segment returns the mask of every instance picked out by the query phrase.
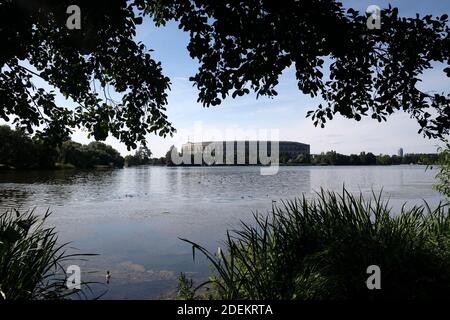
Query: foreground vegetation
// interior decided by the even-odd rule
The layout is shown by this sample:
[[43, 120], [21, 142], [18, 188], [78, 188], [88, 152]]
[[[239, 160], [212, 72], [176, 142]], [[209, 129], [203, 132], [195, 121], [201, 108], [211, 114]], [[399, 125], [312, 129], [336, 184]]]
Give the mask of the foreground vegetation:
[[[53, 228], [46, 227], [44, 224], [49, 215], [49, 211], [42, 216], [38, 216], [32, 211], [20, 213], [16, 210], [10, 210], [0, 214], [0, 300], [11, 300], [24, 299], [28, 300], [43, 299], [59, 299], [68, 298], [74, 295], [80, 296], [83, 291], [68, 289], [66, 285], [66, 272], [63, 263], [88, 255], [69, 254], [66, 251], [66, 244], [58, 244], [58, 237]], [[82, 283], [84, 287], [88, 283]]]
[[[238, 231], [227, 232], [226, 251], [219, 250], [215, 255], [199, 245], [183, 238], [193, 246], [193, 252], [200, 251], [209, 259], [214, 271], [209, 280], [196, 287], [184, 276], [180, 277], [179, 292], [181, 298], [258, 299], [448, 299], [450, 295], [450, 218], [448, 205], [441, 205], [433, 211], [426, 205], [407, 209], [403, 207], [400, 212], [391, 212], [388, 202], [381, 201], [381, 194], [365, 201], [361, 195], [355, 196], [344, 189], [342, 194], [321, 191], [313, 201], [302, 198], [285, 202], [280, 206], [274, 206], [270, 216], [255, 215], [255, 224], [242, 224]], [[369, 290], [365, 283], [369, 276], [366, 272], [369, 265], [378, 265], [381, 270], [381, 290]], [[204, 287], [211, 289], [204, 295]]]

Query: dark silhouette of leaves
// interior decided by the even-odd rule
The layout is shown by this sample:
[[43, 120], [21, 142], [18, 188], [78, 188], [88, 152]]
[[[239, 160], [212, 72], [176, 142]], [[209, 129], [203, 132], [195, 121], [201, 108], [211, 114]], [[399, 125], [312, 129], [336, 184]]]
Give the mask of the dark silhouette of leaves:
[[[136, 27], [145, 15], [150, 16], [158, 26], [175, 19], [181, 29], [190, 34], [189, 55], [200, 62], [199, 71], [190, 78], [199, 91], [198, 101], [207, 107], [219, 105], [230, 94], [233, 98], [254, 92], [258, 96], [275, 97], [279, 77], [286, 68], [295, 67], [298, 90], [312, 97], [320, 96], [326, 103], [307, 113], [316, 126], [323, 126], [338, 114], [358, 121], [367, 115], [380, 122], [401, 109], [419, 122], [420, 132], [429, 137], [442, 137], [450, 132], [450, 94], [423, 92], [417, 86], [421, 75], [436, 62], [450, 64], [450, 39], [447, 15], [404, 18], [399, 16], [398, 9], [390, 6], [382, 11], [382, 29], [369, 30], [366, 25], [367, 16], [351, 8], [347, 10], [337, 1], [308, 0], [296, 1], [250, 0], [246, 1], [178, 0], [98, 0], [94, 1], [80, 0], [0, 0], [0, 38], [3, 46], [0, 55], [0, 117], [37, 134], [51, 143], [57, 144], [67, 139], [75, 128], [84, 128], [97, 140], [104, 140], [110, 133], [131, 148], [137, 148], [137, 142], [145, 143], [145, 134], [171, 135], [174, 130], [165, 113], [170, 80], [163, 74], [160, 62], [155, 61], [143, 44], [135, 41]], [[76, 103], [76, 108], [56, 104], [55, 92], [36, 87], [34, 77], [39, 77]], [[67, 7], [75, 4], [81, 8], [81, 30], [70, 30], [66, 27]], [[117, 102], [109, 93], [110, 88], [122, 96]], [[443, 72], [450, 75], [448, 66]]]

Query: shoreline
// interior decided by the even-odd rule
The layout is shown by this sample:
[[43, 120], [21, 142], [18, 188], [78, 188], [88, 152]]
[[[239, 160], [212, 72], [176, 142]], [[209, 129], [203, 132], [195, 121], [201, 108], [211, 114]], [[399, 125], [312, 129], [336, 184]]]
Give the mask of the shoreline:
[[[12, 172], [35, 171], [58, 171], [73, 170], [92, 171], [111, 170], [142, 167], [164, 167], [173, 168], [184, 167], [188, 168], [213, 167], [269, 167], [271, 166], [257, 165], [175, 165], [147, 164], [132, 166], [117, 167], [105, 165], [97, 165], [93, 167], [83, 168], [76, 167], [70, 164], [59, 164], [49, 168], [16, 168], [11, 166], [0, 164], [0, 172]], [[410, 164], [340, 164], [278, 164], [279, 167], [378, 167], [401, 166], [436, 166], [439, 164], [416, 164], [412, 163]]]

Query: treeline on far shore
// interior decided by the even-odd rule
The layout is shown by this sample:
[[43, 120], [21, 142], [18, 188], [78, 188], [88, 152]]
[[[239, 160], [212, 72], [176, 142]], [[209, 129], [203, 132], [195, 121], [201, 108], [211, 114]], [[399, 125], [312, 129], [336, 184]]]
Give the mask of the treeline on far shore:
[[440, 155], [436, 153], [424, 154], [406, 154], [402, 156], [392, 155], [376, 155], [370, 152], [362, 152], [359, 154], [346, 155], [338, 153], [335, 151], [327, 151], [329, 152], [307, 156], [300, 155], [295, 157], [291, 157], [286, 154], [280, 154], [280, 164], [289, 165], [297, 165], [301, 164], [310, 165], [389, 165], [412, 164], [432, 165], [437, 163]]
[[[339, 165], [351, 165], [355, 166], [360, 165], [396, 165], [407, 164], [432, 165], [439, 164], [440, 154], [436, 153], [428, 153], [406, 154], [402, 156], [392, 155], [376, 155], [370, 152], [362, 152], [359, 154], [344, 155], [332, 150], [318, 154], [305, 155], [301, 154], [297, 155], [292, 155], [288, 153], [279, 153], [279, 164], [287, 166], [304, 165]], [[165, 161], [169, 166], [178, 166], [173, 164], [170, 158], [171, 150], [168, 150]], [[193, 164], [195, 159], [192, 155], [189, 166], [201, 166], [201, 164]], [[248, 158], [246, 158], [242, 165], [248, 165]], [[236, 153], [234, 156], [234, 163], [238, 163]], [[178, 153], [180, 157], [182, 157], [182, 153]], [[184, 163], [179, 166], [186, 166]], [[164, 162], [164, 158], [160, 160]]]
[[[112, 147], [102, 142], [92, 142], [85, 145], [69, 140], [56, 147], [49, 146], [37, 138], [29, 135], [21, 129], [12, 129], [7, 125], [1, 125], [0, 130], [0, 169], [43, 169], [66, 168], [79, 168], [83, 169], [94, 168], [121, 168], [125, 166], [154, 165], [173, 165], [171, 158], [171, 148], [164, 157], [152, 158], [152, 152], [145, 145], [138, 148], [134, 154], [122, 157], [119, 152]], [[279, 155], [279, 164], [284, 165], [385, 165], [416, 164], [431, 165], [438, 163], [439, 155], [435, 153], [425, 154], [406, 154], [402, 157], [395, 155], [375, 155], [371, 152], [347, 155], [341, 154], [334, 151], [319, 154], [306, 156], [302, 155], [292, 156], [283, 153]]]
[[101, 142], [92, 142], [86, 145], [81, 144], [70, 140], [64, 142], [59, 146], [55, 147], [47, 145], [42, 141], [35, 137], [31, 137], [24, 131], [20, 129], [11, 129], [7, 124], [0, 126], [0, 168], [13, 169], [43, 169], [66, 168], [92, 168], [113, 167], [120, 168], [124, 166], [124, 159], [117, 150], [108, 145]]

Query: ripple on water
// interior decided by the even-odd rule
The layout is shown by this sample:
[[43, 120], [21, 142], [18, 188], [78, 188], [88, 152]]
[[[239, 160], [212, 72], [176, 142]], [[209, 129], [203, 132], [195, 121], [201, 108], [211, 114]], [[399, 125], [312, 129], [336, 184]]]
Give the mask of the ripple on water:
[[351, 193], [362, 192], [365, 197], [383, 189], [386, 196], [390, 197], [394, 213], [407, 201], [410, 205], [421, 204], [423, 198], [432, 206], [440, 202], [439, 194], [432, 189], [434, 172], [419, 166], [361, 167], [280, 167], [278, 174], [271, 176], [261, 176], [259, 167], [204, 167], [186, 168], [148, 167], [103, 171], [89, 171], [69, 170], [26, 172], [0, 172], [0, 209], [16, 207], [29, 208], [36, 207], [42, 211], [48, 208], [55, 213], [50, 219], [60, 233], [61, 241], [73, 241], [73, 246], [80, 248], [82, 252], [97, 253], [101, 255], [88, 260], [84, 267], [92, 272], [89, 276], [104, 282], [105, 270], [110, 270], [112, 275], [107, 298], [140, 298], [159, 297], [176, 288], [176, 278], [180, 271], [191, 272], [200, 278], [208, 272], [207, 264], [193, 263], [191, 247], [177, 238], [186, 238], [207, 246], [212, 250], [217, 250], [218, 241], [223, 239], [226, 229], [234, 227], [242, 220], [251, 221], [252, 212], [267, 212], [274, 203], [279, 204], [281, 199], [290, 199], [303, 194], [309, 199], [322, 187], [341, 192], [343, 183]]

